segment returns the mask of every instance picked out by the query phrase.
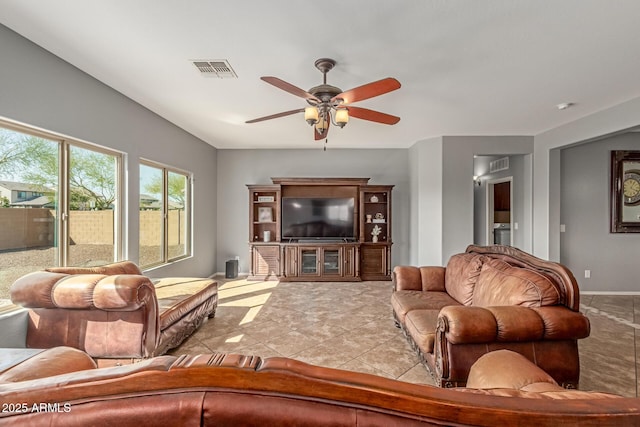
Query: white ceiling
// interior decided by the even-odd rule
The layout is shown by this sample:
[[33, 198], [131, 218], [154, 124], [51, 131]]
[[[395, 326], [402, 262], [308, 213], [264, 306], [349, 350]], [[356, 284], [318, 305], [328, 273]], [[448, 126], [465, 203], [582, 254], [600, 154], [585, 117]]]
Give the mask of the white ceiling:
[[[398, 125], [390, 126], [354, 119], [344, 129], [332, 128], [329, 133], [329, 147], [371, 148], [408, 147], [418, 140], [444, 135], [534, 135], [633, 98], [640, 96], [640, 0], [339, 0], [307, 1], [281, 0], [261, 1], [163, 0], [1, 0], [0, 22], [208, 143], [219, 148], [319, 148], [301, 114], [248, 125], [244, 121], [305, 106], [305, 101], [259, 80], [259, 76], [275, 76], [306, 90], [322, 82], [322, 75], [313, 65], [319, 57], [331, 57], [339, 63], [328, 75], [328, 82], [345, 90], [392, 75], [402, 83], [400, 90], [354, 104], [402, 117]], [[239, 79], [203, 78], [192, 64], [192, 59], [228, 59]], [[567, 101], [576, 105], [561, 112], [554, 106]]]

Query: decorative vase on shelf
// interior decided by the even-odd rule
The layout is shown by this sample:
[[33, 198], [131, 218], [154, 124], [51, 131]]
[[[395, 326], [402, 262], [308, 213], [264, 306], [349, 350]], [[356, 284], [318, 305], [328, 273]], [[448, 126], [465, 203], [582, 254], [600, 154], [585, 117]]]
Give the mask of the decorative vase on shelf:
[[370, 198], [370, 202], [375, 203], [377, 203], [379, 200], [377, 196], [376, 195], [372, 195]]
[[372, 238], [372, 242], [378, 242], [378, 236], [382, 231], [382, 229], [377, 225], [375, 225], [372, 230], [371, 232]]

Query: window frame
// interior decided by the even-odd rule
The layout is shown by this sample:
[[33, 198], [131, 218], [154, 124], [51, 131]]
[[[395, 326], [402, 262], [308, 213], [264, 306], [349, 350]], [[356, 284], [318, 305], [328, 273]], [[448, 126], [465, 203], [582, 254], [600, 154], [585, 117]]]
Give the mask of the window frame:
[[41, 129], [25, 124], [0, 117], [0, 127], [13, 131], [49, 140], [58, 144], [58, 212], [56, 220], [56, 225], [59, 237], [58, 242], [64, 242], [63, 246], [59, 244], [55, 262], [57, 266], [67, 266], [70, 242], [68, 217], [70, 212], [69, 197], [69, 183], [71, 147], [76, 147], [114, 157], [116, 170], [115, 172], [116, 184], [115, 190], [117, 203], [114, 209], [114, 252], [113, 257], [114, 261], [122, 260], [124, 252], [124, 217], [126, 210], [126, 204], [124, 188], [124, 175], [125, 153], [54, 132]]
[[[162, 199], [162, 215], [163, 223], [161, 229], [162, 260], [146, 265], [139, 264], [142, 270], [146, 271], [185, 259], [193, 257], [193, 173], [179, 168], [144, 158], [140, 158], [138, 170], [139, 172], [142, 165], [161, 170], [162, 174], [162, 187], [161, 191]], [[168, 230], [169, 214], [169, 173], [175, 173], [186, 177], [186, 194], [184, 202], [185, 206], [185, 253], [179, 256], [171, 258], [169, 256]], [[140, 196], [143, 192], [139, 179], [138, 213], [141, 211]], [[138, 239], [138, 249], [140, 254], [140, 239]], [[139, 215], [138, 225], [140, 231], [140, 217]]]

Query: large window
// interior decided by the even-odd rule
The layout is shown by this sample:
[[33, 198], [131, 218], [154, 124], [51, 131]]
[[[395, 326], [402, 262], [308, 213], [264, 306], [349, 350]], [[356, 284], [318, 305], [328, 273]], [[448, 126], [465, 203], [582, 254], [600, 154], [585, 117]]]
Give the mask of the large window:
[[189, 256], [191, 252], [190, 237], [191, 224], [190, 205], [191, 195], [190, 174], [176, 169], [146, 161], [141, 161], [140, 170], [140, 184], [139, 255], [140, 265], [144, 268], [158, 265]]
[[105, 264], [120, 258], [120, 235], [118, 207], [121, 160], [120, 154], [24, 127], [0, 121], [0, 257], [0, 305], [8, 302], [10, 285], [18, 278], [27, 273], [52, 266], [91, 266]]

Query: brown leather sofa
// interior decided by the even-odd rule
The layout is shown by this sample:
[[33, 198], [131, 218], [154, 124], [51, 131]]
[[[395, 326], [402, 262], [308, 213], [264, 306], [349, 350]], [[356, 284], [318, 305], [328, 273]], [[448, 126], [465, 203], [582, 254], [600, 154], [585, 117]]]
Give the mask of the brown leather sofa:
[[60, 267], [32, 273], [17, 280], [11, 287], [11, 298], [13, 303], [29, 309], [29, 322], [27, 330], [26, 345], [31, 348], [49, 348], [57, 346], [68, 346], [83, 350], [95, 358], [122, 361], [160, 355], [177, 346], [192, 333], [209, 317], [214, 317], [217, 304], [217, 283], [211, 279], [195, 278], [174, 278], [152, 279], [145, 277], [135, 263], [125, 261], [100, 267], [90, 268]]
[[579, 290], [575, 279], [571, 272], [561, 264], [543, 260], [512, 247], [504, 246], [471, 246], [463, 253], [452, 256], [445, 267], [396, 266], [393, 272], [394, 291], [391, 300], [395, 319], [440, 386], [447, 387], [465, 386], [472, 364], [486, 353], [500, 349], [508, 349], [521, 354], [535, 363], [565, 388], [577, 388], [580, 370], [577, 340], [589, 336], [590, 328], [588, 318], [579, 312]]
[[[132, 426], [412, 426], [496, 426], [500, 425], [541, 426], [575, 425], [588, 426], [631, 426], [640, 424], [640, 400], [604, 394], [569, 390], [556, 392], [564, 395], [550, 403], [548, 393], [505, 388], [506, 374], [497, 381], [499, 387], [480, 390], [464, 389], [443, 389], [431, 386], [411, 384], [366, 374], [313, 366], [287, 358], [264, 358], [220, 353], [190, 356], [161, 356], [130, 365], [93, 369], [90, 358], [71, 352], [72, 363], [50, 363], [54, 360], [68, 360], [65, 353], [74, 349], [57, 349], [55, 355], [47, 354], [54, 349], [42, 353], [0, 374], [0, 426]], [[512, 382], [539, 383], [545, 374], [525, 360], [515, 367], [528, 369], [526, 375], [519, 375]], [[503, 355], [482, 365], [478, 370], [486, 375], [491, 369], [494, 374], [509, 361]], [[490, 376], [481, 381], [485, 387], [492, 387]]]

